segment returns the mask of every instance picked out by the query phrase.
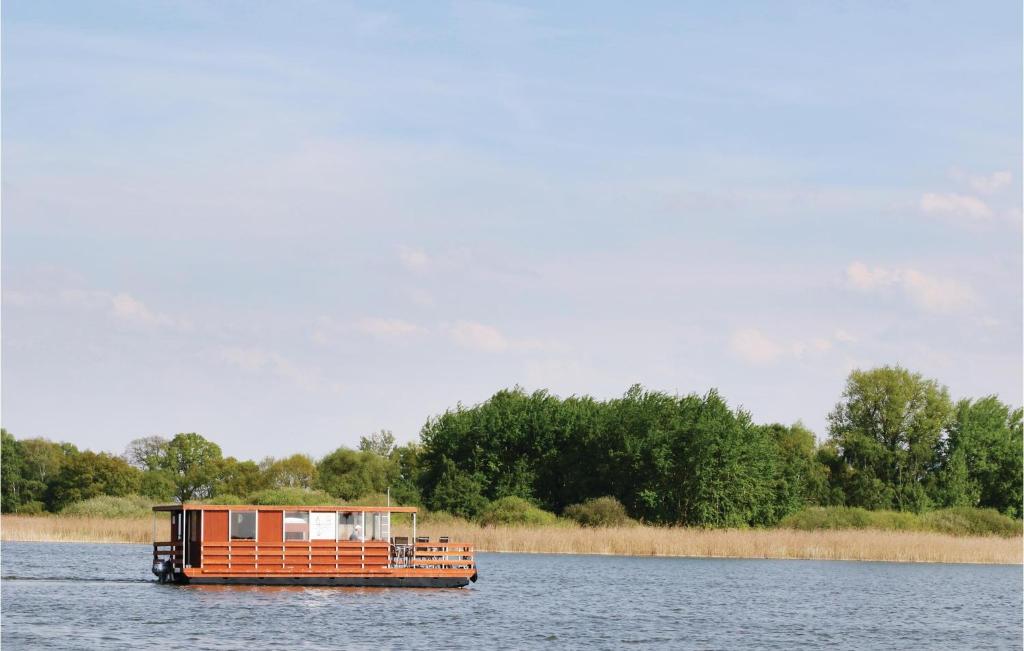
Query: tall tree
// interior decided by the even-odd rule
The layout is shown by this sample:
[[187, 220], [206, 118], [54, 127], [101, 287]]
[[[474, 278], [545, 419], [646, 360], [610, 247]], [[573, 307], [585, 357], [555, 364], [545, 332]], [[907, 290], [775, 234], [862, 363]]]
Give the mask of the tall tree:
[[936, 466], [943, 429], [949, 422], [952, 408], [946, 387], [900, 367], [887, 366], [866, 371], [854, 370], [848, 378], [843, 397], [829, 417], [830, 436], [849, 471], [845, 488], [847, 503], [852, 506], [919, 511], [930, 506], [925, 484], [929, 473]]
[[376, 454], [383, 457], [388, 457], [395, 448], [395, 438], [390, 430], [383, 429], [366, 436], [360, 437], [358, 448], [359, 450]]
[[170, 473], [175, 486], [174, 497], [181, 502], [210, 497], [217, 479], [221, 458], [221, 450], [219, 446], [196, 433], [183, 433], [175, 435], [167, 445], [165, 457], [161, 463], [162, 469]]
[[389, 487], [397, 478], [397, 468], [394, 462], [375, 453], [341, 447], [321, 459], [317, 466], [318, 479], [317, 486], [332, 495], [347, 500], [355, 499], [374, 493], [385, 493]]
[[310, 456], [302, 454], [294, 454], [289, 457], [282, 459], [265, 459], [262, 464], [263, 471], [269, 486], [281, 488], [297, 488], [310, 489], [315, 485], [317, 477], [317, 465]]
[[951, 506], [961, 505], [994, 508], [1013, 517], [1022, 517], [1022, 496], [1021, 469], [1024, 462], [1024, 439], [1022, 435], [1022, 409], [1014, 409], [998, 400], [994, 395], [973, 401], [965, 398], [957, 403], [954, 415], [947, 429], [943, 458], [938, 475], [936, 498], [940, 504]]
[[140, 470], [156, 470], [166, 465], [169, 440], [165, 437], [157, 435], [133, 439], [126, 448], [124, 456], [129, 463]]
[[23, 460], [19, 443], [6, 429], [0, 429], [0, 512], [14, 512], [22, 505], [22, 498], [20, 491], [22, 480]]
[[777, 503], [784, 515], [801, 509], [811, 504], [825, 505], [830, 503], [828, 485], [828, 468], [818, 459], [815, 435], [801, 423], [798, 422], [788, 427], [778, 424], [762, 426], [764, 432], [776, 447], [779, 462], [778, 467], [779, 474], [776, 481]]
[[214, 494], [221, 495], [231, 495], [243, 498], [252, 493], [268, 488], [270, 484], [270, 479], [262, 470], [258, 464], [252, 461], [239, 461], [233, 457], [227, 457], [222, 461]]
[[422, 447], [418, 443], [412, 442], [402, 446], [395, 447], [391, 453], [390, 458], [393, 465], [393, 478], [390, 486], [392, 495], [397, 503], [409, 505], [421, 505], [421, 497], [418, 487], [418, 481], [421, 470], [420, 458], [422, 451]]

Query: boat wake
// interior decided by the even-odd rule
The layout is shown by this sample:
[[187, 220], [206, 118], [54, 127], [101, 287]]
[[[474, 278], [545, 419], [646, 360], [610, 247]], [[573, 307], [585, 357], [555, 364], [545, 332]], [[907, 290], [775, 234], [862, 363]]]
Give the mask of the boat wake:
[[108, 579], [100, 578], [70, 577], [46, 577], [6, 575], [0, 577], [0, 581], [27, 581], [50, 582], [116, 583], [156, 583], [156, 580], [144, 579], [120, 579], [112, 578]]

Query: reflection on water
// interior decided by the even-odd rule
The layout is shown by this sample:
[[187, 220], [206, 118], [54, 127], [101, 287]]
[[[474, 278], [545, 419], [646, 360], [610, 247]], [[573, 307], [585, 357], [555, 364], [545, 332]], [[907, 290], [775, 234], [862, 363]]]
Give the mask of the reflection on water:
[[149, 573], [150, 547], [142, 545], [2, 543], [2, 648], [129, 648], [152, 646], [198, 649], [250, 648], [465, 649], [492, 648], [722, 648], [1021, 648], [1021, 567], [903, 564], [479, 554], [480, 582], [463, 589], [426, 589], [259, 586], [177, 586], [156, 584]]

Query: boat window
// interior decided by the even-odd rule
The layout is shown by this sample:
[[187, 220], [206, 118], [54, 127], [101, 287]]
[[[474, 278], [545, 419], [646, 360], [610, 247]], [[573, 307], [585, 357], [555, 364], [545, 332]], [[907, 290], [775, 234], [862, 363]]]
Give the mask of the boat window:
[[309, 511], [284, 511], [284, 536], [285, 540], [303, 541], [309, 540]]
[[244, 511], [240, 512], [232, 512], [230, 523], [230, 538], [233, 540], [255, 540], [256, 536], [256, 531], [257, 515], [255, 511]]
[[315, 512], [310, 514], [310, 540], [336, 540], [336, 521], [334, 512], [325, 513], [321, 512], [319, 513]]
[[355, 514], [348, 512], [338, 512], [338, 540], [348, 540], [352, 539], [356, 522]]
[[366, 540], [377, 540], [381, 531], [381, 513], [367, 512], [365, 515], [365, 530], [364, 534]]

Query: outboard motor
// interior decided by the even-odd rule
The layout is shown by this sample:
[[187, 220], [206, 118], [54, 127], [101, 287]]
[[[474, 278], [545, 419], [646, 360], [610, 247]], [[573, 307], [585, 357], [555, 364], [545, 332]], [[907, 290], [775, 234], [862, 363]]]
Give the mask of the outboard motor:
[[158, 560], [153, 563], [152, 571], [157, 577], [159, 583], [167, 583], [173, 578], [173, 567], [170, 561], [162, 561]]

